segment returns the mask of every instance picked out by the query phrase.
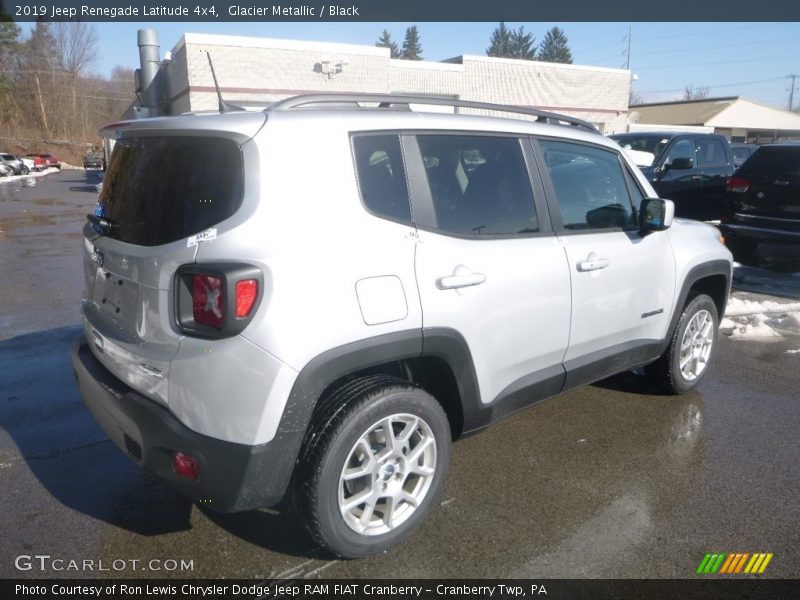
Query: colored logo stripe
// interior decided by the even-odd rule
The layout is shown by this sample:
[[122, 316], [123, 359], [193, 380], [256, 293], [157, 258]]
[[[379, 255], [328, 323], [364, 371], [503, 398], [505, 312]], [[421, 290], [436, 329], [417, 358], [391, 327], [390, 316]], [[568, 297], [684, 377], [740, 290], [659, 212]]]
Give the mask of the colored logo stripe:
[[696, 571], [699, 574], [738, 574], [742, 573], [747, 574], [762, 574], [773, 557], [773, 553], [727, 553], [706, 553]]

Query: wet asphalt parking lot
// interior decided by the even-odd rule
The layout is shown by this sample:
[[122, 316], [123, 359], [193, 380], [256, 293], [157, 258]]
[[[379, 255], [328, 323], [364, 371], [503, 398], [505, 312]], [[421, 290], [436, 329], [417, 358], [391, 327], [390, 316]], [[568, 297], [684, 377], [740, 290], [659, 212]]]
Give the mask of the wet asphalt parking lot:
[[[221, 516], [186, 500], [142, 472], [107, 439], [83, 405], [71, 374], [70, 349], [80, 332], [77, 311], [83, 288], [80, 229], [95, 203], [95, 174], [76, 170], [37, 178], [35, 186], [0, 182], [0, 541], [0, 577], [241, 577], [245, 578], [522, 577], [691, 577], [706, 552], [774, 552], [765, 576], [800, 578], [800, 352], [800, 336], [767, 341], [720, 339], [715, 363], [698, 390], [682, 397], [662, 396], [636, 373], [627, 373], [543, 403], [507, 419], [483, 433], [457, 442], [441, 504], [411, 540], [387, 554], [360, 561], [335, 561], [315, 550], [301, 525], [283, 508]], [[125, 568], [108, 571], [57, 571], [50, 562], [21, 571], [14, 565], [19, 555], [49, 555], [52, 559], [101, 561]], [[167, 560], [192, 561], [192, 571], [167, 571]]]

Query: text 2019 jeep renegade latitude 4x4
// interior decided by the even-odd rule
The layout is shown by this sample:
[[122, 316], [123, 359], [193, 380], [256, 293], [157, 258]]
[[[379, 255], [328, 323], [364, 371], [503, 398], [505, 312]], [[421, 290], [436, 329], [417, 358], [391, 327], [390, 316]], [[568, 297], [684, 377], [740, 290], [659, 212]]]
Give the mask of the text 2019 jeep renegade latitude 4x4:
[[388, 96], [307, 96], [280, 101], [265, 111], [167, 117], [113, 124], [104, 133], [117, 139], [96, 211], [84, 228], [86, 293], [82, 306], [85, 334], [74, 350], [73, 362], [85, 403], [113, 441], [136, 462], [187, 495], [220, 512], [273, 506], [290, 493], [316, 541], [337, 555], [355, 558], [384, 550], [409, 536], [435, 504], [445, 478], [453, 439], [545, 398], [643, 364], [650, 376], [675, 394], [694, 388], [706, 372], [729, 291], [732, 259], [715, 229], [699, 222], [673, 220], [673, 203], [660, 199], [619, 147], [582, 121], [539, 111], [455, 101], [460, 108], [525, 113], [527, 119], [415, 112], [408, 105], [448, 103], [444, 100]]

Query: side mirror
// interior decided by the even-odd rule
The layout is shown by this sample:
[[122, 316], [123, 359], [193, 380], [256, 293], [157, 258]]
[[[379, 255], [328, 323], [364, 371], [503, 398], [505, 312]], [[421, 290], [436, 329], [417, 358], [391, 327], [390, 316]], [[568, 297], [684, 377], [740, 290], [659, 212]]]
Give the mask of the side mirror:
[[669, 169], [674, 170], [685, 170], [693, 168], [693, 162], [691, 158], [685, 157], [678, 157], [673, 159], [670, 163], [665, 163], [664, 166], [665, 170]]
[[640, 231], [644, 234], [656, 231], [662, 231], [668, 229], [672, 224], [674, 216], [674, 204], [671, 200], [667, 200], [658, 198], [647, 198], [642, 200], [639, 212], [639, 225]]

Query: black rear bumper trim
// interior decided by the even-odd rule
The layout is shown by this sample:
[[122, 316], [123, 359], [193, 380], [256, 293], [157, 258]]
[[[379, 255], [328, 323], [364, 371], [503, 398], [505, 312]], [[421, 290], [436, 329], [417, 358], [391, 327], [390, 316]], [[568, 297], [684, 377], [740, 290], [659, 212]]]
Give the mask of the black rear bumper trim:
[[[134, 391], [114, 376], [94, 356], [83, 336], [73, 348], [72, 359], [76, 377], [85, 404], [112, 441], [133, 460], [180, 492], [218, 512], [232, 512], [276, 505], [285, 496], [302, 432], [279, 432], [273, 440], [265, 444], [252, 446], [219, 440], [190, 430], [164, 407]], [[192, 454], [200, 462], [200, 478], [192, 483], [175, 474], [172, 467], [172, 454], [176, 450]]]

